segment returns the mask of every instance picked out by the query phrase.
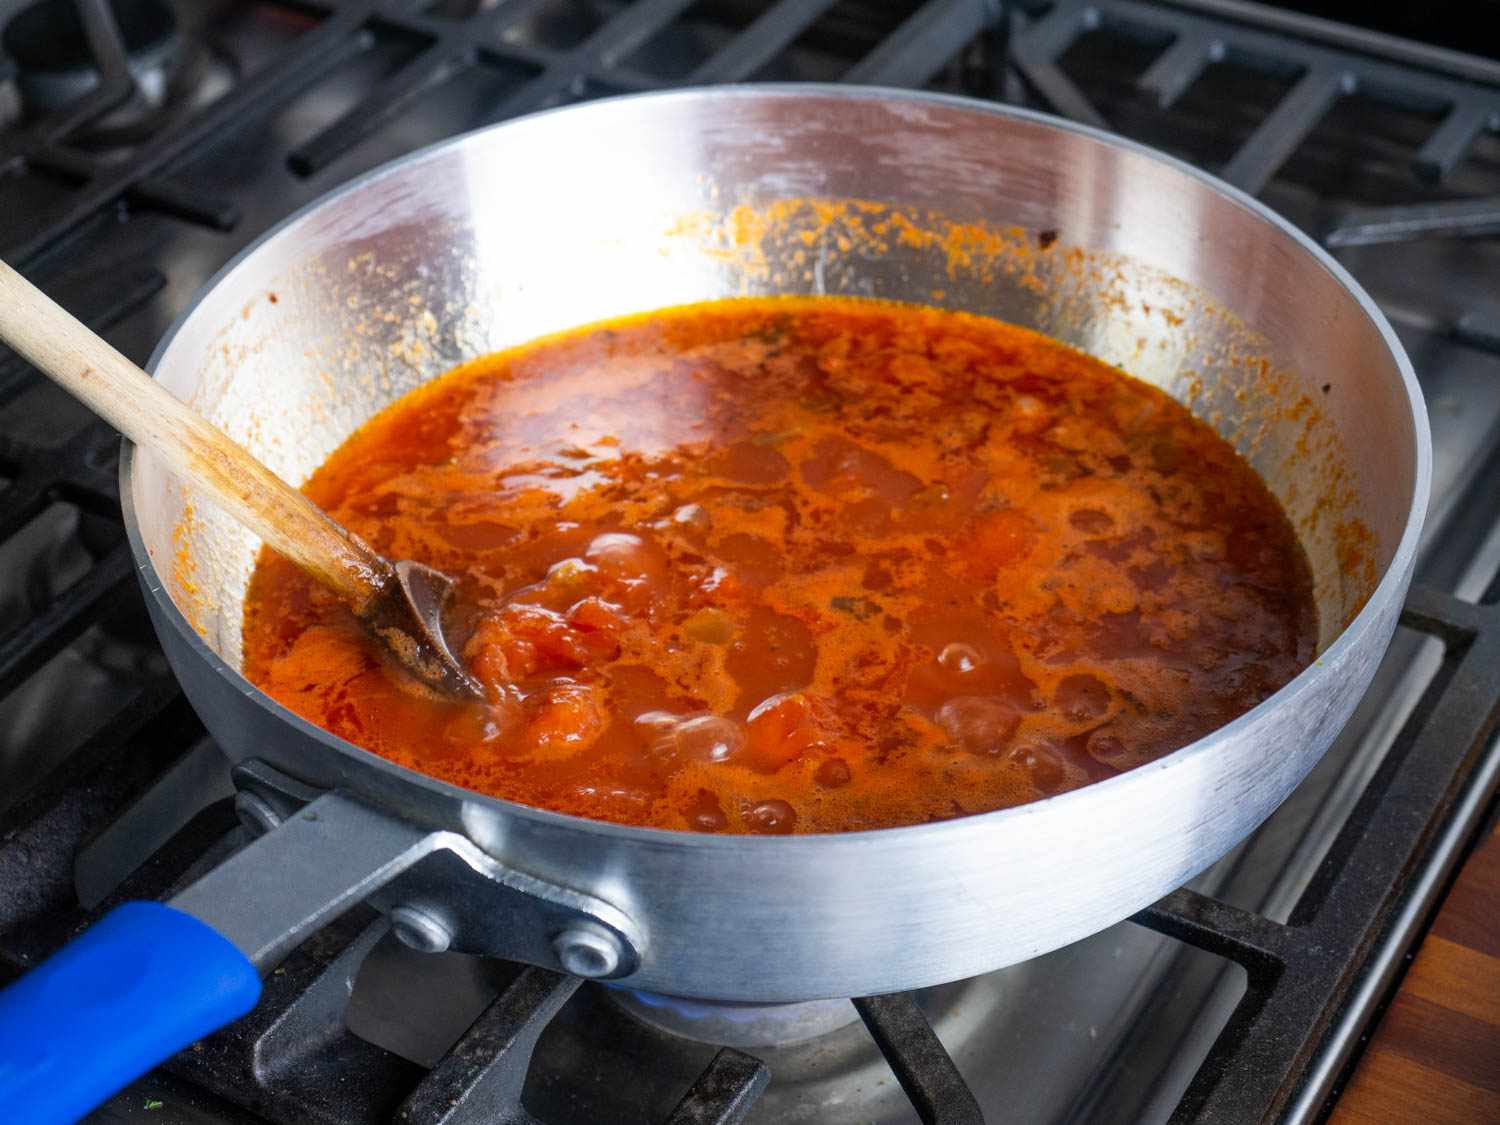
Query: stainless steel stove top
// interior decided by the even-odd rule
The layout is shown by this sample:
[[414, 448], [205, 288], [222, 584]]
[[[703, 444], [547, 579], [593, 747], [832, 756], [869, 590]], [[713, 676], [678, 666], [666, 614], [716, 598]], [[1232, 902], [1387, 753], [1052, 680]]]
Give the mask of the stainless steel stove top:
[[[1326, 873], [1346, 820], [1395, 766], [1452, 699], [1461, 635], [1496, 636], [1494, 613], [1463, 608], [1494, 593], [1500, 558], [1500, 244], [1500, 64], [1314, 23], [1229, 0], [1172, 3], [822, 2], [531, 0], [384, 4], [176, 4], [176, 69], [158, 76], [166, 100], [139, 109], [137, 124], [58, 143], [40, 134], [18, 77], [0, 64], [0, 249], [141, 360], [177, 312], [228, 258], [270, 224], [351, 176], [422, 145], [529, 108], [685, 82], [772, 78], [910, 83], [1022, 102], [1103, 123], [1232, 177], [1331, 246], [1397, 325], [1423, 383], [1434, 429], [1435, 488], [1417, 581], [1423, 588], [1371, 692], [1333, 751], [1263, 828], [1191, 887], [1227, 906], [1281, 924]], [[182, 742], [126, 790], [157, 794], [83, 850], [77, 881], [92, 906], [178, 829], [184, 801], [227, 796], [228, 779], [205, 746], [168, 765], [197, 738], [138, 614], [108, 603], [134, 597], [111, 518], [111, 447], [76, 404], [0, 354], [0, 483], [0, 565], [0, 607], [23, 624], [0, 636], [0, 816], [15, 813], [31, 783], [144, 706], [146, 736]], [[917, 1001], [990, 1120], [1124, 1122], [1176, 1119], [1259, 1120], [1265, 1105], [1208, 1103], [1188, 1088], [1251, 980], [1240, 963], [1163, 934], [1182, 911], [1151, 928], [1131, 921], [1025, 965], [920, 993]], [[545, 1026], [527, 1078], [525, 1104], [543, 1122], [665, 1120], [716, 1049], [639, 1024], [587, 985]], [[516, 975], [514, 966], [416, 952], [384, 937], [359, 971], [344, 1021], [391, 1084], [416, 1083]], [[1431, 818], [1422, 866], [1392, 903], [1358, 984], [1351, 987], [1284, 1108], [1298, 1119], [1315, 1117], [1389, 974], [1492, 790], [1500, 753], [1457, 754], [1452, 790]], [[863, 1022], [801, 1044], [754, 1051], [773, 1079], [744, 1115], [702, 1120], [890, 1124], [920, 1117]], [[169, 1121], [297, 1119], [307, 1103], [201, 1092], [190, 1066], [120, 1095], [100, 1119]], [[0, 864], [1, 936], [41, 908]], [[289, 1063], [323, 1075], [318, 1050], [354, 1051], [330, 1031]], [[36, 485], [46, 450], [86, 451]], [[1484, 736], [1498, 703], [1491, 698], [1470, 728]]]

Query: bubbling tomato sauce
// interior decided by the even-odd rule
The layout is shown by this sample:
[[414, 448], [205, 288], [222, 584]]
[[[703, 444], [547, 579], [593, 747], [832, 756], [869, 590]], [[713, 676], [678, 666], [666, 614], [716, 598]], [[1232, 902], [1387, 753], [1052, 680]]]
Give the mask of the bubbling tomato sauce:
[[342, 605], [279, 555], [263, 551], [246, 596], [243, 667], [253, 682], [306, 719], [400, 764], [479, 792], [580, 816], [638, 825], [728, 833], [832, 832], [920, 823], [1021, 804], [1129, 770], [1203, 736], [1268, 697], [1313, 658], [1317, 626], [1308, 564], [1287, 519], [1254, 471], [1214, 432], [1162, 392], [1036, 333], [973, 315], [850, 298], [768, 298], [713, 302], [589, 327], [472, 362], [404, 397], [363, 426], [311, 477], [305, 492], [388, 557], [418, 559], [459, 577], [462, 608], [448, 630], [489, 695], [484, 704], [434, 700], [391, 666]]

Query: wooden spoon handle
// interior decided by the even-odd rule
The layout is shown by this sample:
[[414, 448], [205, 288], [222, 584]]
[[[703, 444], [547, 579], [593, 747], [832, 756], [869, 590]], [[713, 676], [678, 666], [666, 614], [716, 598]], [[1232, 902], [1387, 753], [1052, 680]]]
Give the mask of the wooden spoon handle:
[[173, 395], [6, 264], [0, 260], [0, 337], [127, 437], [161, 457], [179, 477], [206, 489], [229, 514], [346, 600], [359, 612], [390, 578], [390, 565], [356, 535], [339, 525], [202, 416]]

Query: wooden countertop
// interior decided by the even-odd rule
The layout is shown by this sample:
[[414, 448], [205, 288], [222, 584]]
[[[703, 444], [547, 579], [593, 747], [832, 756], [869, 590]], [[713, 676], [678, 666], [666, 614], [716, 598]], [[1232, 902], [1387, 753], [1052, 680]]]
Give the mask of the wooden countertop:
[[1330, 1119], [1331, 1125], [1394, 1125], [1408, 1121], [1428, 1125], [1481, 1125], [1500, 1122], [1500, 828], [1499, 824], [1469, 856], [1389, 1008], [1385, 1012]]

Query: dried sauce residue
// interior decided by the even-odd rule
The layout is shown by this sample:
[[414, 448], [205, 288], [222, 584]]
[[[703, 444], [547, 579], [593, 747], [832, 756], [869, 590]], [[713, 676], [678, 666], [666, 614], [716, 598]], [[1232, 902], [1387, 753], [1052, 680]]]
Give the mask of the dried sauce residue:
[[[1350, 576], [1364, 591], [1373, 591], [1378, 579], [1374, 535], [1362, 520], [1355, 518], [1339, 521], [1335, 526], [1334, 533], [1338, 563], [1341, 572]], [[1369, 595], [1365, 593], [1348, 612], [1346, 622], [1351, 621], [1363, 606]]]
[[[474, 362], [402, 399], [356, 432], [308, 482], [308, 494], [388, 556], [414, 558], [459, 575], [470, 606], [452, 632], [491, 696], [485, 704], [440, 704], [406, 688], [340, 606], [282, 558], [263, 552], [246, 600], [244, 667], [249, 678], [301, 715], [402, 764], [486, 793], [598, 819], [715, 832], [833, 831], [914, 823], [1020, 804], [1124, 771], [1204, 735], [1267, 696], [1311, 660], [1318, 631], [1307, 562], [1277, 502], [1230, 446], [1165, 394], [1042, 336], [968, 314], [847, 299], [770, 298], [699, 305], [579, 330]], [[976, 243], [962, 236], [952, 244], [973, 263]]]
[[1040, 251], [1022, 227], [994, 228], [985, 224], [955, 222], [870, 201], [798, 197], [771, 201], [760, 205], [739, 204], [725, 213], [707, 211], [683, 214], [664, 232], [664, 253], [674, 239], [688, 239], [695, 250], [734, 266], [747, 294], [762, 282], [786, 283], [810, 278], [820, 258], [845, 262], [888, 254], [894, 246], [941, 252], [950, 278], [965, 274], [983, 280], [1024, 268]]
[[172, 553], [172, 578], [178, 593], [177, 603], [191, 627], [201, 635], [207, 635], [206, 620], [207, 599], [198, 579], [198, 562], [192, 547], [198, 532], [198, 521], [193, 504], [186, 504], [171, 531]]

